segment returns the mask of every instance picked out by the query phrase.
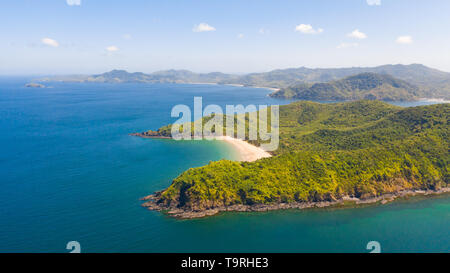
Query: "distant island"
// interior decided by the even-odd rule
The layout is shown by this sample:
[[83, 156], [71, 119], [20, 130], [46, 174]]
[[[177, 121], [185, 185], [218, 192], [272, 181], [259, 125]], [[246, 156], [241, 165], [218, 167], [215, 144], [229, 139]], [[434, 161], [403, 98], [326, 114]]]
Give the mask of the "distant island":
[[114, 70], [102, 74], [90, 75], [56, 76], [39, 79], [40, 82], [50, 82], [54, 81], [65, 82], [125, 83], [197, 83], [222, 84], [271, 88], [276, 90], [271, 96], [279, 98], [306, 100], [317, 99], [332, 100], [336, 99], [349, 100], [365, 99], [382, 100], [417, 100], [423, 98], [450, 100], [450, 73], [445, 72], [430, 68], [420, 64], [402, 65], [386, 65], [374, 67], [328, 68], [321, 68], [313, 69], [304, 67], [274, 70], [269, 72], [240, 75], [227, 74], [218, 72], [206, 73], [196, 73], [186, 70], [172, 70], [160, 71], [149, 74], [140, 72], [130, 73], [124, 70]]
[[[278, 209], [320, 207], [348, 204], [385, 203], [402, 196], [449, 192], [450, 175], [449, 170], [450, 155], [448, 147], [450, 146], [450, 104], [441, 104], [404, 108], [377, 101], [362, 100], [361, 101], [326, 104], [304, 101], [295, 102], [288, 105], [280, 106], [280, 144], [278, 150], [272, 153], [272, 157], [263, 158], [253, 162], [237, 162], [226, 160], [211, 162], [206, 166], [189, 169], [176, 178], [168, 188], [145, 197], [143, 206], [152, 210], [163, 211], [175, 217], [188, 218], [202, 217], [216, 214], [223, 211], [264, 211]], [[139, 136], [168, 138], [171, 126], [167, 125], [157, 130], [143, 133]], [[262, 140], [251, 142], [256, 146], [261, 145]]]
[[46, 86], [42, 84], [36, 83], [29, 83], [25, 84], [25, 87], [32, 88], [45, 88]]

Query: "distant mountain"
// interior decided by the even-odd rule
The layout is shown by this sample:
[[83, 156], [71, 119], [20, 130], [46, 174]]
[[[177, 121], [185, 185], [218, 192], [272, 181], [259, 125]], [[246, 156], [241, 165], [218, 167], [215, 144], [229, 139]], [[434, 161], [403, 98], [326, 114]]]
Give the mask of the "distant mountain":
[[249, 86], [262, 86], [278, 88], [285, 88], [291, 86], [312, 83], [321, 83], [328, 82], [363, 73], [369, 73], [386, 74], [408, 82], [419, 87], [422, 91], [422, 96], [428, 98], [439, 98], [450, 99], [450, 73], [445, 72], [419, 64], [403, 65], [398, 64], [396, 65], [386, 65], [374, 67], [331, 68], [320, 68], [314, 69], [303, 67], [278, 70], [262, 73], [254, 73], [242, 76], [224, 83], [237, 83]]
[[450, 73], [445, 72], [430, 68], [420, 64], [402, 65], [386, 65], [375, 67], [330, 68], [321, 68], [313, 69], [304, 67], [296, 68], [274, 70], [269, 72], [259, 73], [254, 73], [243, 75], [234, 75], [217, 72], [207, 73], [196, 73], [186, 70], [170, 70], [160, 71], [149, 74], [145, 74], [140, 72], [132, 73], [122, 70], [115, 70], [105, 73], [96, 75], [84, 76], [66, 76], [48, 77], [40, 80], [43, 81], [82, 82], [98, 82], [119, 83], [130, 82], [153, 83], [206, 83], [229, 84], [238, 84], [246, 86], [256, 86], [278, 88], [285, 88], [296, 85], [329, 82], [339, 80], [347, 77], [364, 73], [369, 73], [386, 74], [409, 83], [418, 87], [421, 91], [421, 96], [429, 98], [439, 98], [450, 99]]
[[398, 79], [386, 74], [368, 73], [362, 73], [345, 78], [341, 80], [332, 81], [327, 83], [303, 84], [297, 85], [280, 90], [271, 94], [272, 97], [285, 98], [290, 98], [306, 100], [357, 100], [364, 99], [390, 101], [408, 101], [420, 99], [421, 92], [418, 87], [405, 81]]
[[124, 70], [112, 70], [112, 71], [101, 74], [86, 76], [77, 75], [72, 77], [68, 76], [48, 77], [40, 80], [42, 81], [50, 81], [73, 82], [88, 82], [111, 83], [221, 83], [224, 81], [231, 81], [238, 76], [215, 72], [202, 74], [200, 73], [196, 73], [186, 70], [170, 70], [160, 71], [149, 74], [138, 72], [130, 73]]
[[150, 75], [147, 75], [141, 72], [130, 73], [124, 70], [112, 70], [112, 71], [97, 75], [94, 75], [88, 78], [87, 81], [94, 82], [113, 82], [117, 83], [128, 82], [146, 82], [150, 79]]
[[430, 68], [420, 64], [402, 65], [386, 65], [374, 67], [331, 68], [320, 68], [314, 69], [303, 67], [278, 70], [262, 73], [254, 73], [242, 76], [236, 79], [239, 83], [250, 85], [267, 84], [263, 86], [284, 87], [293, 85], [297, 83], [308, 83], [327, 82], [344, 78], [350, 76], [363, 73], [370, 73], [387, 74], [392, 76], [418, 85], [423, 84], [433, 84], [450, 80], [450, 73], [445, 72]]

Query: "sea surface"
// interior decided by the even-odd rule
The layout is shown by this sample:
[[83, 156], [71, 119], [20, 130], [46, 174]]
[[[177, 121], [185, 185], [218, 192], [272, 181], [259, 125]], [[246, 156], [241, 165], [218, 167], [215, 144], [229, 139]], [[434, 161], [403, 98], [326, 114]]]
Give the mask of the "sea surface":
[[[204, 219], [180, 220], [141, 207], [139, 198], [168, 187], [173, 179], [186, 169], [204, 165], [211, 161], [224, 158], [237, 159], [238, 155], [228, 144], [217, 141], [180, 141], [136, 138], [127, 134], [157, 128], [177, 120], [170, 116], [171, 108], [177, 104], [193, 105], [193, 96], [203, 96], [203, 104], [224, 104], [263, 105], [288, 103], [266, 96], [271, 90], [218, 85], [129, 84], [97, 84], [53, 83], [43, 89], [23, 87], [31, 79], [2, 77], [0, 81], [0, 252], [68, 252], [65, 245], [70, 241], [79, 241], [82, 252], [368, 252], [366, 246], [369, 241], [379, 241], [382, 252], [450, 252], [450, 196], [408, 199], [381, 206], [369, 206], [360, 208], [291, 210], [262, 213], [225, 213]], [[410, 106], [428, 103], [420, 102], [401, 106]]]

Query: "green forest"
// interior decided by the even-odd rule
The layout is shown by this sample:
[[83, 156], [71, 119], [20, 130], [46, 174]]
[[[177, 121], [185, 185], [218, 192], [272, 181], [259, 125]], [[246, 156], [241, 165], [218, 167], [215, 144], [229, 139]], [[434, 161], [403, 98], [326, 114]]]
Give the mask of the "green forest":
[[[377, 101], [362, 100], [361, 101], [326, 104], [304, 101], [299, 101], [280, 107], [280, 148], [272, 153], [273, 157], [261, 159], [254, 162], [237, 162], [226, 160], [211, 162], [206, 166], [189, 169], [176, 178], [167, 189], [159, 193], [156, 201], [159, 205], [194, 210], [203, 210], [223, 206], [242, 204], [246, 205], [320, 201], [332, 201], [348, 195], [363, 199], [407, 189], [436, 189], [449, 186], [449, 120], [450, 104], [442, 104], [404, 108]], [[171, 126], [161, 128], [158, 132], [167, 133]], [[248, 115], [240, 118], [248, 119]]]

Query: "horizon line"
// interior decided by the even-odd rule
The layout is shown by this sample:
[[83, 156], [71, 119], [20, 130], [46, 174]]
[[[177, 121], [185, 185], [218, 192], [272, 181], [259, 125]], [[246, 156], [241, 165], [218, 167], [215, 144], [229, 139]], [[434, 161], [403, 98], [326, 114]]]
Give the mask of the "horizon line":
[[258, 72], [229, 72], [214, 71], [206, 72], [198, 72], [193, 70], [182, 68], [177, 69], [173, 68], [165, 69], [160, 69], [150, 72], [136, 71], [130, 72], [130, 70], [118, 68], [114, 68], [106, 71], [93, 73], [65, 73], [57, 74], [53, 73], [37, 74], [0, 74], [0, 77], [19, 77], [34, 76], [32, 77], [41, 76], [85, 76], [98, 75], [106, 73], [113, 71], [124, 71], [128, 73], [134, 73], [153, 74], [158, 72], [175, 71], [188, 71], [197, 74], [204, 74], [219, 73], [231, 75], [246, 75], [253, 74], [268, 73], [279, 70], [300, 69], [300, 68], [313, 69], [340, 69], [363, 68], [372, 68], [384, 66], [405, 66], [420, 65], [446, 73], [450, 73], [450, 71], [448, 71], [436, 68], [420, 63], [411, 63], [407, 64], [399, 63], [389, 63], [385, 64], [370, 66], [353, 66], [331, 67], [333, 66], [325, 67], [314, 67], [302, 66], [281, 68], [277, 68], [270, 70]]

